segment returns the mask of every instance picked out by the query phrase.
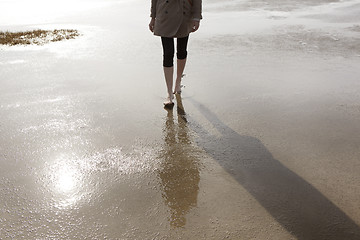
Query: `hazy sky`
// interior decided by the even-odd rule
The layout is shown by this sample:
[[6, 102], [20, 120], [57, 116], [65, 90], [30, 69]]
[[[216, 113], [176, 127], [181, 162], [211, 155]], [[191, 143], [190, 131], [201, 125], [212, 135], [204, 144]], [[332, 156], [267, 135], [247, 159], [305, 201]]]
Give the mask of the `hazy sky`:
[[33, 1], [25, 0], [0, 0], [0, 9], [2, 9], [0, 17], [0, 25], [11, 25], [34, 24], [38, 24], [47, 23], [52, 21], [57, 18], [78, 13], [110, 4], [116, 1], [125, 1], [123, 0], [63, 0], [31, 0]]

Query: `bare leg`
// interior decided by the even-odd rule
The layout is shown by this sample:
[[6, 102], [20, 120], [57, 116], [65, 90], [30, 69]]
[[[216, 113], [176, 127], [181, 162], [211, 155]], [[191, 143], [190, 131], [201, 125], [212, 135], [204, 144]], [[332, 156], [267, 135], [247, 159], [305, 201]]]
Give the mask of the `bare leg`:
[[177, 38], [177, 75], [175, 85], [174, 93], [180, 93], [181, 91], [181, 80], [184, 70], [186, 64], [187, 54], [187, 48], [188, 40], [189, 36], [181, 38]]
[[165, 81], [166, 81], [167, 89], [168, 94], [167, 99], [164, 103], [165, 105], [173, 103], [172, 102], [174, 97], [173, 96], [172, 87], [173, 89], [173, 77], [174, 67], [163, 67], [164, 71]]
[[181, 91], [181, 81], [184, 70], [186, 63], [186, 58], [184, 59], [177, 59], [177, 75], [175, 85], [174, 93], [180, 93]]

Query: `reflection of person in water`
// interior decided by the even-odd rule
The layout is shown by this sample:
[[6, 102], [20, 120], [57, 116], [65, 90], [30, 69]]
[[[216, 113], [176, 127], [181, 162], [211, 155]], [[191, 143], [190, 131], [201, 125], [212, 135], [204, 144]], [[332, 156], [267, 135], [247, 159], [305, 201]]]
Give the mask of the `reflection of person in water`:
[[197, 197], [199, 189], [198, 185], [200, 180], [200, 176], [198, 166], [198, 162], [196, 150], [192, 147], [192, 143], [190, 139], [185, 117], [185, 113], [182, 107], [180, 95], [177, 95], [178, 109], [178, 124], [174, 124], [174, 119], [173, 112], [169, 109], [166, 122], [164, 129], [164, 138], [165, 140], [164, 147], [160, 153], [160, 159], [163, 161], [162, 168], [159, 173], [163, 189], [163, 198], [171, 210], [170, 225], [174, 227], [183, 227], [186, 223], [185, 215], [189, 212], [192, 207], [196, 206], [197, 202]]

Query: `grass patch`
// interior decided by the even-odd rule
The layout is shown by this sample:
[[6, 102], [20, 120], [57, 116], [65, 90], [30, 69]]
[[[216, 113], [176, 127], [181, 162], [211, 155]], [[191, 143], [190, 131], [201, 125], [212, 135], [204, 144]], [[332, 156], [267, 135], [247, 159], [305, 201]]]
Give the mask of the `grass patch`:
[[79, 35], [78, 30], [66, 29], [61, 29], [59, 30], [52, 30], [54, 31], [46, 30], [37, 30], [21, 32], [0, 32], [0, 44], [13, 46], [16, 45], [32, 45], [30, 44], [38, 45], [42, 45], [51, 42], [73, 39]]

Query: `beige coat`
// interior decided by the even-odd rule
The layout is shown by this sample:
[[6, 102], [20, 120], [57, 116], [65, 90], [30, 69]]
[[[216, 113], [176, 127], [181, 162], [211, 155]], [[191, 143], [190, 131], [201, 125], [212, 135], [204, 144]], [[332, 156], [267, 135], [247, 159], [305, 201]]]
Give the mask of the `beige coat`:
[[154, 34], [158, 36], [167, 37], [174, 37], [179, 38], [188, 36], [192, 29], [192, 22], [194, 19], [198, 20], [202, 19], [201, 11], [202, 9], [202, 0], [152, 0], [151, 5], [151, 17], [155, 19]]

